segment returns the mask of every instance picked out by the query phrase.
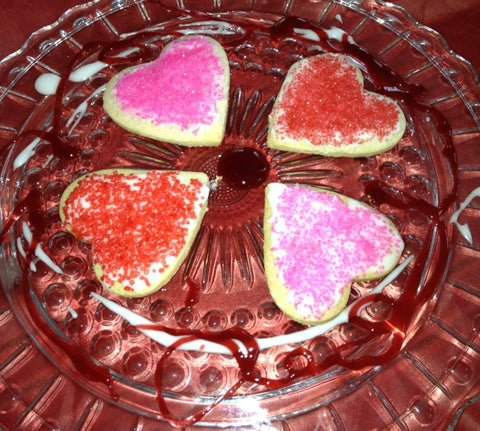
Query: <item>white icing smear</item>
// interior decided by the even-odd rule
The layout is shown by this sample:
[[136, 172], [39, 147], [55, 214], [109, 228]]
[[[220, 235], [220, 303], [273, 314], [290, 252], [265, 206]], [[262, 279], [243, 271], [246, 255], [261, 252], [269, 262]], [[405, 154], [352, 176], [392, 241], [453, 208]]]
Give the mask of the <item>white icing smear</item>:
[[471, 232], [468, 224], [461, 224], [458, 222], [458, 218], [461, 214], [471, 202], [475, 197], [480, 197], [480, 186], [474, 189], [460, 205], [458, 209], [452, 215], [448, 223], [454, 223], [461, 234], [471, 245], [473, 241]]
[[341, 23], [343, 23], [343, 20], [341, 15], [340, 14], [336, 14], [335, 17], [335, 19]]
[[69, 135], [71, 134], [86, 113], [88, 106], [88, 102], [99, 94], [103, 93], [106, 87], [106, 83], [96, 89], [94, 92], [83, 101], [78, 106], [74, 111], [68, 120], [66, 124], [67, 127], [70, 127], [68, 134]]
[[347, 33], [343, 30], [337, 27], [334, 26], [328, 29], [323, 29], [329, 38], [332, 39], [342, 42], [345, 35], [347, 36], [347, 39], [349, 43], [355, 44], [354, 39]]
[[86, 80], [103, 69], [108, 66], [106, 62], [96, 61], [95, 62], [88, 64], [82, 66], [71, 72], [69, 76], [69, 80], [75, 82], [82, 82]]
[[50, 73], [46, 73], [41, 75], [36, 79], [35, 84], [35, 88], [38, 93], [45, 95], [52, 95], [56, 93], [59, 84], [61, 79], [58, 75]]
[[[329, 39], [333, 39], [341, 42], [344, 40], [344, 36], [346, 36], [349, 43], [355, 44], [354, 39], [347, 33], [343, 30], [334, 26], [328, 29], [322, 29], [326, 34]], [[294, 33], [298, 34], [305, 38], [316, 42], [320, 42], [320, 38], [317, 33], [312, 30], [308, 29], [298, 28], [293, 28]]]
[[41, 139], [37, 137], [23, 150], [20, 153], [14, 160], [13, 164], [13, 168], [14, 170], [24, 165], [33, 155], [37, 146]]
[[35, 255], [51, 269], [55, 272], [59, 274], [63, 274], [63, 270], [57, 265], [53, 262], [53, 261], [45, 252], [42, 248], [40, 243], [36, 245], [35, 251]]
[[[246, 32], [243, 28], [221, 21], [210, 20], [193, 23], [180, 24], [178, 32], [184, 35], [198, 34], [213, 35], [233, 35]], [[107, 62], [97, 61], [83, 65], [72, 71], [69, 76], [69, 80], [73, 82], [82, 82], [88, 79], [108, 66]], [[46, 73], [39, 76], [35, 82], [35, 88], [40, 94], [47, 95], [53, 95], [56, 93], [61, 77], [55, 74], [50, 73]], [[329, 38], [342, 41], [344, 36], [347, 35], [347, 39], [350, 43], [354, 43], [353, 38], [340, 28], [334, 26], [329, 29], [323, 29]], [[317, 42], [320, 41], [318, 34], [311, 29], [294, 28], [293, 31], [307, 39]], [[120, 53], [115, 57], [124, 58], [136, 51], [140, 48], [132, 47]], [[339, 22], [343, 22], [340, 15], [335, 16]], [[130, 35], [126, 34], [121, 37]], [[131, 34], [137, 34], [136, 32]]]
[[[283, 345], [303, 342], [321, 335], [340, 324], [348, 322], [348, 316], [351, 309], [357, 302], [357, 300], [331, 320], [295, 333], [286, 334], [268, 338], [256, 338], [260, 350], [264, 350], [269, 348]], [[122, 317], [133, 326], [146, 325], [156, 325], [146, 318], [137, 314], [126, 308], [95, 293], [90, 294], [109, 309]], [[220, 344], [205, 340], [199, 339], [184, 344], [178, 348], [184, 350], [195, 350], [210, 353], [227, 354], [231, 355], [230, 350]], [[162, 331], [138, 329], [153, 340], [166, 347], [170, 346], [175, 342], [186, 337], [174, 336]], [[392, 282], [408, 265], [413, 260], [413, 256], [411, 256], [398, 266], [366, 296], [376, 295], [381, 292], [385, 286]], [[237, 344], [241, 345], [236, 339]]]
[[[82, 82], [88, 79], [108, 66], [108, 64], [99, 60], [94, 62], [83, 65], [71, 72], [69, 76], [69, 80], [73, 82]], [[139, 51], [139, 48], [135, 47], [124, 50], [120, 53], [114, 57], [120, 58], [124, 58], [135, 52]]]
[[33, 237], [33, 235], [28, 225], [24, 220], [22, 223], [22, 229], [24, 237], [28, 244], [31, 245]]
[[[94, 61], [96, 62], [89, 63], [79, 67], [70, 73], [69, 80], [73, 82], [82, 82], [88, 79], [108, 66], [107, 63], [100, 61]], [[61, 77], [55, 74], [49, 73], [44, 73], [37, 78], [35, 82], [35, 88], [38, 93], [45, 95], [52, 95], [56, 94]], [[114, 57], [124, 58], [140, 49], [136, 47], [133, 47], [125, 50]]]
[[317, 33], [312, 30], [308, 29], [298, 28], [293, 28], [294, 33], [299, 34], [303, 37], [310, 40], [317, 42], [319, 42], [320, 38]]
[[131, 47], [133, 48], [129, 48], [123, 51], [114, 57], [122, 58], [125, 58], [131, 54], [137, 52], [141, 50], [137, 47]]
[[[62, 269], [57, 265], [53, 261], [45, 252], [42, 248], [40, 243], [38, 243], [35, 248], [34, 254], [51, 269], [55, 272], [59, 274], [63, 274]], [[23, 235], [28, 245], [32, 245], [33, 235], [27, 223], [24, 220], [22, 223], [22, 229]], [[21, 255], [25, 258], [26, 254], [21, 243], [20, 238], [17, 238], [17, 246]], [[36, 270], [36, 266], [32, 261], [30, 264], [30, 268], [34, 273]]]
[[71, 306], [67, 306], [67, 308], [73, 319], [74, 319], [78, 318], [78, 314]]

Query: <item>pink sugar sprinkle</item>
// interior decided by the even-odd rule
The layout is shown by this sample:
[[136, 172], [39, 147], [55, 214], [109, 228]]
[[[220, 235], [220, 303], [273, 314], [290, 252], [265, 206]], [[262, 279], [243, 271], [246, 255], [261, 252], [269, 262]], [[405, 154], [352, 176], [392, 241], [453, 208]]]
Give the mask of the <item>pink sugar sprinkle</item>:
[[351, 208], [337, 195], [322, 193], [299, 186], [287, 186], [280, 194], [272, 225], [272, 240], [277, 246], [274, 250], [278, 270], [286, 286], [293, 295], [293, 304], [311, 312], [311, 319], [319, 319], [337, 303], [346, 285], [352, 282], [354, 278], [367, 272], [372, 273], [374, 268], [376, 273], [381, 273], [382, 260], [391, 252], [400, 253], [404, 244], [380, 213], [361, 207]]
[[219, 58], [215, 54], [214, 45], [201, 35], [173, 42], [168, 49], [163, 51], [156, 61], [124, 75], [118, 80], [113, 93], [121, 105], [122, 109], [132, 111], [138, 116], [145, 119], [151, 119], [156, 123], [179, 124], [184, 131], [194, 125], [196, 133], [199, 125], [210, 125], [218, 115], [217, 103], [225, 97], [222, 83], [224, 70]]

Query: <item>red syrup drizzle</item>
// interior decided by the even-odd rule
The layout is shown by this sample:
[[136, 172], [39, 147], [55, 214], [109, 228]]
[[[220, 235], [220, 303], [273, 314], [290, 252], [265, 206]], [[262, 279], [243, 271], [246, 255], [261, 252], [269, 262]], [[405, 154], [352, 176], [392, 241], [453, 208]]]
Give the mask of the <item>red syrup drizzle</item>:
[[[118, 401], [119, 397], [113, 387], [113, 380], [108, 368], [97, 364], [88, 356], [82, 348], [76, 345], [71, 341], [56, 334], [45, 321], [34, 302], [29, 291], [28, 269], [34, 257], [34, 252], [40, 237], [47, 227], [47, 220], [43, 211], [42, 190], [32, 189], [14, 208], [12, 214], [4, 226], [0, 235], [0, 245], [4, 242], [11, 227], [26, 213], [28, 223], [33, 232], [33, 240], [27, 252], [27, 256], [24, 263], [25, 267], [20, 287], [24, 302], [30, 316], [35, 325], [43, 334], [66, 354], [77, 371], [91, 381], [105, 384], [113, 401]], [[66, 144], [61, 132], [61, 120], [63, 95], [66, 83], [71, 72], [81, 59], [100, 49], [102, 45], [94, 43], [89, 43], [72, 59], [59, 83], [55, 100], [52, 127], [52, 131], [38, 130], [29, 130], [18, 135], [1, 153], [1, 158], [4, 162], [9, 151], [20, 139], [25, 139], [32, 136], [48, 142], [51, 146], [52, 154], [61, 160], [72, 160], [80, 154], [79, 150]], [[128, 41], [105, 47], [98, 56], [105, 62], [112, 63], [139, 61], [147, 61], [151, 59], [152, 53], [142, 45]], [[107, 55], [114, 48], [121, 49], [125, 46], [131, 47], [135, 45], [140, 50], [124, 59], [111, 58]]]
[[[217, 333], [189, 330], [173, 329], [153, 324], [151, 325], [138, 325], [137, 328], [143, 330], [156, 330], [166, 332], [174, 336], [185, 336], [169, 346], [157, 364], [155, 375], [155, 383], [159, 408], [162, 416], [175, 426], [184, 427], [194, 424], [200, 420], [226, 397], [234, 395], [244, 382], [258, 382], [262, 380], [254, 375], [255, 365], [257, 361], [259, 353], [258, 345], [254, 337], [246, 331], [240, 328], [236, 327]], [[189, 417], [184, 419], [179, 419], [173, 416], [167, 406], [163, 393], [164, 386], [162, 373], [164, 365], [174, 351], [184, 344], [195, 340], [204, 340], [213, 342], [221, 345], [230, 350], [238, 365], [242, 376], [238, 381], [211, 405]], [[246, 354], [242, 353], [241, 349], [234, 340], [238, 340], [245, 348]]]
[[111, 398], [117, 402], [119, 398], [113, 388], [112, 378], [107, 367], [95, 364], [82, 348], [74, 344], [68, 339], [60, 337], [45, 321], [41, 315], [29, 291], [29, 274], [28, 269], [33, 259], [35, 250], [39, 242], [38, 237], [40, 232], [43, 232], [46, 227], [46, 220], [40, 209], [42, 208], [41, 193], [37, 190], [32, 190], [24, 199], [17, 204], [10, 219], [6, 224], [0, 235], [0, 243], [4, 242], [8, 233], [9, 229], [13, 223], [21, 218], [23, 214], [27, 213], [30, 226], [33, 230], [33, 238], [24, 263], [25, 267], [22, 277], [20, 285], [22, 296], [29, 314], [37, 329], [43, 333], [43, 334], [67, 355], [75, 369], [92, 381], [104, 384], [108, 388]]
[[185, 307], [191, 307], [195, 305], [199, 302], [200, 290], [200, 285], [196, 282], [190, 277], [186, 277], [186, 283], [188, 287], [188, 290], [186, 298], [184, 303]]
[[[442, 209], [401, 191], [393, 191], [387, 185], [375, 180], [367, 183], [365, 189], [372, 202], [377, 205], [387, 204], [406, 211], [413, 207], [432, 220], [422, 248], [416, 257], [412, 268], [399, 299], [395, 301], [382, 294], [368, 295], [356, 301], [349, 314], [349, 322], [362, 330], [364, 334], [356, 340], [342, 344], [318, 363], [311, 351], [301, 347], [293, 350], [286, 355], [284, 365], [288, 375], [279, 379], [271, 379], [259, 376], [255, 372], [255, 365], [260, 352], [255, 337], [240, 328], [233, 328], [217, 333], [189, 330], [175, 330], [154, 324], [136, 326], [142, 330], [157, 330], [184, 337], [168, 347], [157, 365], [155, 376], [158, 404], [162, 416], [175, 426], [186, 427], [198, 422], [226, 397], [232, 396], [246, 382], [262, 385], [271, 390], [285, 387], [297, 379], [311, 377], [337, 365], [353, 370], [358, 370], [366, 367], [386, 364], [397, 356], [402, 346], [406, 332], [419, 307], [427, 301], [438, 287], [443, 276], [448, 261], [449, 249], [449, 240], [446, 227], [441, 219]], [[172, 415], [162, 393], [164, 388], [162, 374], [163, 366], [173, 352], [182, 345], [195, 340], [205, 340], [217, 343], [229, 349], [238, 364], [242, 377], [211, 405], [187, 418], [180, 419]], [[390, 307], [392, 312], [386, 320], [378, 322], [368, 321], [358, 316], [358, 312], [363, 306], [373, 302], [381, 302]], [[390, 335], [387, 346], [380, 353], [363, 355], [357, 358], [348, 358], [349, 353], [384, 335]], [[421, 281], [424, 267], [429, 255], [429, 250], [436, 227], [438, 241], [436, 247], [439, 252], [437, 269], [426, 276], [422, 285]], [[246, 347], [248, 354], [244, 355], [234, 339], [238, 340]], [[306, 360], [303, 367], [296, 366], [299, 356]]]
[[250, 189], [258, 186], [265, 182], [268, 177], [270, 170], [269, 163], [263, 154], [257, 150], [252, 148], [233, 148], [224, 152], [221, 156], [218, 165], [218, 172], [227, 183], [231, 186], [238, 189]]
[[[312, 353], [305, 348], [298, 348], [289, 353], [285, 360], [286, 377], [279, 379], [270, 379], [255, 375], [255, 365], [260, 351], [254, 337], [237, 327], [217, 333], [188, 330], [175, 330], [154, 325], [140, 326], [139, 329], [161, 330], [174, 335], [183, 335], [187, 337], [169, 347], [158, 363], [156, 373], [157, 398], [161, 414], [174, 425], [187, 426], [197, 422], [226, 397], [234, 395], [244, 382], [253, 382], [271, 389], [284, 387], [296, 379], [311, 376], [324, 371], [334, 365], [355, 369], [387, 363], [398, 354], [415, 312], [432, 294], [438, 286], [448, 261], [449, 241], [445, 224], [441, 217], [448, 208], [457, 198], [458, 184], [456, 156], [451, 136], [451, 127], [439, 111], [420, 102], [424, 94], [423, 87], [410, 84], [391, 71], [368, 52], [349, 42], [346, 34], [341, 43], [330, 42], [324, 30], [297, 18], [283, 18], [268, 29], [242, 21], [215, 17], [228, 22], [240, 24], [246, 31], [244, 36], [224, 45], [227, 47], [245, 40], [257, 29], [269, 32], [272, 39], [277, 40], [287, 36], [303, 39], [292, 31], [294, 27], [313, 29], [320, 36], [320, 43], [325, 51], [341, 53], [354, 57], [363, 65], [371, 80], [366, 82], [366, 89], [386, 95], [400, 101], [416, 123], [420, 121], [416, 112], [429, 114], [443, 141], [443, 152], [450, 162], [453, 175], [452, 191], [437, 207], [399, 190], [395, 190], [377, 181], [365, 183], [365, 192], [376, 205], [388, 204], [404, 210], [415, 208], [426, 216], [431, 222], [422, 248], [416, 257], [400, 298], [395, 302], [381, 294], [362, 298], [353, 306], [349, 317], [351, 323], [364, 330], [364, 335], [354, 341], [343, 344], [320, 362], [316, 362]], [[241, 373], [240, 380], [212, 405], [187, 419], [176, 419], [169, 411], [163, 395], [162, 367], [171, 354], [185, 342], [202, 339], [218, 343], [228, 348], [238, 363]], [[39, 210], [42, 206], [41, 192], [33, 189], [15, 208], [11, 217], [5, 224], [0, 239], [2, 243], [6, 239], [10, 227], [26, 213], [35, 238], [27, 256], [21, 291], [32, 319], [40, 330], [67, 354], [78, 371], [92, 381], [102, 382], [107, 386], [113, 399], [118, 399], [112, 387], [112, 378], [107, 368], [94, 363], [88, 355], [70, 341], [59, 337], [44, 321], [30, 295], [28, 284], [28, 267], [33, 257], [33, 252], [46, 223], [44, 214]], [[100, 50], [98, 58], [106, 63], [131, 65], [152, 60], [159, 52], [141, 44], [143, 39], [162, 34], [174, 34], [171, 30], [151, 32], [106, 45], [88, 44], [74, 57], [60, 82], [55, 101], [52, 131], [31, 130], [21, 134], [7, 147], [7, 151], [21, 138], [36, 136], [51, 143], [53, 154], [61, 159], [71, 160], [78, 154], [78, 150], [67, 145], [62, 135], [60, 122], [64, 89], [69, 75], [82, 58]], [[372, 300], [382, 302], [391, 307], [392, 312], [389, 318], [381, 322], [373, 322], [362, 319], [356, 315], [361, 307]], [[390, 335], [390, 344], [380, 354], [348, 358], [349, 352], [383, 335]], [[438, 265], [435, 272], [426, 274], [421, 287], [423, 269], [429, 255], [429, 245], [436, 227], [437, 231]], [[119, 50], [137, 46], [138, 51], [125, 58], [116, 58], [112, 55]], [[193, 305], [198, 295], [197, 287], [187, 281], [189, 288], [186, 301]], [[167, 11], [187, 12], [199, 19], [211, 18], [210, 14], [186, 11], [163, 5]], [[300, 368], [294, 364], [299, 355], [306, 360], [306, 365]], [[244, 356], [234, 339], [240, 340], [249, 353]]]

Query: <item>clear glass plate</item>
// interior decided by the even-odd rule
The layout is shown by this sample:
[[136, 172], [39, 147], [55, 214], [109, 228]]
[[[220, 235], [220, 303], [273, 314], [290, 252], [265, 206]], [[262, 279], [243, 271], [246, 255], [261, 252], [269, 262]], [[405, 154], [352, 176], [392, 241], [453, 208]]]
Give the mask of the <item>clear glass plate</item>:
[[[90, 270], [89, 249], [65, 232], [58, 220], [58, 198], [71, 179], [87, 171], [116, 166], [131, 166], [156, 169], [202, 170], [215, 179], [219, 157], [226, 148], [250, 146], [264, 153], [271, 165], [269, 181], [297, 182], [325, 186], [359, 199], [364, 198], [364, 181], [375, 178], [436, 205], [452, 191], [452, 167], [442, 155], [442, 135], [426, 113], [395, 149], [375, 157], [360, 159], [332, 159], [275, 152], [264, 148], [267, 116], [288, 67], [303, 56], [320, 51], [314, 42], [287, 37], [273, 42], [267, 34], [258, 34], [241, 43], [232, 42], [245, 26], [277, 20], [285, 15], [301, 17], [324, 28], [339, 27], [411, 84], [420, 84], [427, 90], [421, 101], [440, 111], [450, 124], [457, 153], [460, 203], [479, 183], [480, 92], [476, 76], [469, 64], [449, 51], [440, 35], [415, 23], [403, 9], [378, 1], [237, 1], [228, 3], [178, 0], [174, 7], [219, 13], [238, 20], [227, 35], [216, 35], [227, 47], [233, 77], [226, 137], [222, 148], [186, 149], [134, 136], [117, 127], [105, 114], [99, 96], [87, 100], [87, 112], [65, 137], [68, 144], [81, 149], [80, 156], [68, 164], [53, 157], [49, 146], [41, 143], [25, 165], [13, 170], [14, 160], [33, 139], [19, 139], [6, 156], [2, 172], [2, 215], [5, 224], [22, 193], [38, 188], [43, 196], [41, 212], [51, 217], [41, 239], [45, 249], [64, 272], [59, 275], [38, 260], [29, 280], [36, 307], [43, 312], [49, 327], [66, 336], [112, 372], [120, 400], [114, 403], [105, 386], [84, 376], [32, 318], [18, 288], [24, 262], [16, 240], [23, 235], [19, 222], [13, 227], [9, 243], [3, 245], [0, 272], [2, 283], [0, 318], [0, 425], [8, 429], [169, 429], [169, 425], [161, 419], [155, 397], [154, 370], [165, 349], [151, 341], [88, 296], [92, 289], [148, 318], [174, 328], [221, 330], [237, 325], [262, 338], [303, 329], [280, 312], [268, 296], [262, 269], [262, 236], [263, 186], [244, 192], [223, 184], [210, 196], [210, 210], [188, 259], [170, 285], [153, 296], [136, 300], [114, 297], [102, 289]], [[268, 390], [258, 385], [243, 385], [237, 396], [225, 400], [201, 420], [205, 427], [245, 427], [290, 430], [321, 429], [438, 429], [453, 425], [478, 390], [480, 365], [478, 331], [480, 324], [478, 269], [480, 230], [477, 220], [479, 207], [474, 200], [459, 220], [470, 225], [475, 243], [469, 244], [449, 224], [448, 233], [452, 239], [447, 262], [439, 262], [438, 238], [432, 239], [430, 256], [424, 270], [425, 277], [442, 267], [446, 267], [435, 293], [417, 313], [400, 354], [388, 364], [355, 371], [334, 367], [314, 377], [297, 381], [282, 390]], [[7, 147], [17, 134], [32, 129], [49, 129], [55, 97], [43, 97], [34, 90], [35, 79], [44, 72], [64, 73], [72, 57], [89, 41], [115, 41], [124, 35], [162, 25], [174, 31], [199, 28], [185, 21], [186, 12], [168, 11], [159, 3], [144, 1], [98, 2], [72, 8], [55, 24], [36, 32], [21, 50], [0, 63], [0, 85], [5, 89], [0, 97], [0, 145]], [[236, 363], [228, 356], [176, 351], [163, 369], [166, 403], [181, 418], [209, 405], [239, 378]], [[407, 245], [404, 258], [420, 251], [429, 223], [415, 207], [407, 210], [382, 207], [400, 229]], [[83, 83], [69, 83], [65, 92], [62, 121], [65, 125], [78, 106], [120, 69], [111, 66]], [[359, 336], [356, 327], [344, 324], [323, 336], [301, 344], [321, 359], [338, 346]], [[261, 354], [257, 366], [259, 374], [282, 378], [286, 354], [296, 346], [281, 346]], [[187, 276], [201, 285], [200, 302], [191, 309], [184, 306]], [[403, 274], [386, 288], [391, 297], [400, 295], [406, 278]], [[375, 283], [355, 283], [351, 300], [368, 292]], [[154, 38], [147, 42], [159, 50], [169, 38]], [[214, 32], [218, 24], [204, 24], [201, 31]], [[75, 309], [80, 316], [73, 320], [67, 307]], [[373, 318], [382, 310], [371, 310]]]

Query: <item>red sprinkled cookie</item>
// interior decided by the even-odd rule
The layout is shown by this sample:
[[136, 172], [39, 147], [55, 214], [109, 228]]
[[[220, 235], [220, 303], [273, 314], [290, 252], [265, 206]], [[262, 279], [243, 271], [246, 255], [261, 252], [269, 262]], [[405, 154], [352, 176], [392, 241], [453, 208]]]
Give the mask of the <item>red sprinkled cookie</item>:
[[199, 229], [203, 216], [207, 210], [207, 203], [209, 192], [207, 176], [203, 173], [168, 171], [144, 171], [128, 169], [115, 169], [90, 173], [77, 179], [65, 190], [60, 203], [60, 217], [70, 231], [80, 239], [92, 244], [92, 256], [95, 272], [102, 284], [115, 293], [129, 297], [140, 297], [155, 292], [172, 278], [184, 260]]
[[382, 95], [366, 91], [363, 87], [363, 77], [361, 72], [346, 56], [335, 54], [323, 54], [304, 59], [294, 64], [290, 69], [284, 82], [269, 119], [270, 123], [267, 145], [272, 148], [301, 153], [313, 153], [328, 156], [362, 157], [381, 153], [395, 146], [404, 133], [406, 122], [403, 112], [396, 102]]

